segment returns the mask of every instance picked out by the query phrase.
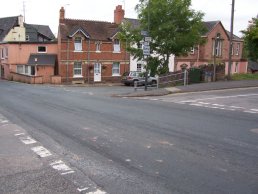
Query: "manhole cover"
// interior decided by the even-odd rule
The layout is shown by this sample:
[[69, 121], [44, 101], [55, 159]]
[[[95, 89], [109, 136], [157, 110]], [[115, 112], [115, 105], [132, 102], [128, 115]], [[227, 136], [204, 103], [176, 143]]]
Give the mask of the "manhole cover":
[[258, 128], [256, 129], [251, 129], [252, 132], [257, 133], [258, 133]]

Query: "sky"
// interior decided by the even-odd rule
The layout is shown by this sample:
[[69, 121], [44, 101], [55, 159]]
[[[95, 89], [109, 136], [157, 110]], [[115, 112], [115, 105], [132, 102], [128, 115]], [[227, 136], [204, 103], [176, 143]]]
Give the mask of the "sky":
[[[113, 17], [115, 6], [121, 4], [125, 9], [125, 17], [130, 18], [138, 18], [134, 8], [138, 4], [139, 0], [46, 0], [42, 1], [36, 0], [7, 0], [1, 5], [0, 12], [0, 18], [21, 15], [25, 15], [25, 22], [31, 24], [49, 25], [54, 34], [56, 35], [58, 30], [59, 11], [62, 6], [65, 8], [65, 18], [93, 20], [113, 22], [114, 15]], [[220, 20], [226, 29], [229, 31], [230, 29], [231, 8], [232, 0], [192, 0], [192, 9], [203, 12], [205, 14], [204, 21], [215, 21]], [[239, 32], [246, 29], [251, 18], [256, 17], [258, 13], [258, 0], [235, 0], [234, 34], [235, 34], [241, 37], [242, 33]]]

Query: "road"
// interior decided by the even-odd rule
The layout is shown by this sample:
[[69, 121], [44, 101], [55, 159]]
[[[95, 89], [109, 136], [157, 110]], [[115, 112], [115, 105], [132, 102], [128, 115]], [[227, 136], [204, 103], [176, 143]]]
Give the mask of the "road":
[[[42, 169], [47, 172], [41, 178], [55, 177], [54, 179], [66, 185], [68, 194], [73, 188], [75, 193], [119, 193], [123, 194], [144, 193], [252, 193], [258, 193], [258, 89], [235, 90], [172, 95], [161, 97], [129, 98], [112, 97], [112, 94], [127, 92], [133, 88], [127, 87], [66, 87], [39, 85], [30, 85], [12, 82], [0, 81], [0, 112], [3, 125], [7, 119], [8, 123], [0, 132], [13, 133], [13, 143], [17, 140], [16, 144], [24, 147], [29, 158], [37, 155], [36, 162], [42, 162]], [[1, 191], [12, 193], [19, 193], [19, 187], [9, 190], [6, 183], [9, 177], [16, 176], [10, 172], [7, 176], [0, 172]], [[33, 169], [27, 169], [24, 173], [26, 179], [33, 173]], [[21, 131], [10, 130], [9, 125], [21, 127]], [[52, 190], [52, 193], [60, 193], [60, 190]], [[29, 161], [33, 167], [34, 160]], [[3, 158], [0, 153], [0, 163]]]

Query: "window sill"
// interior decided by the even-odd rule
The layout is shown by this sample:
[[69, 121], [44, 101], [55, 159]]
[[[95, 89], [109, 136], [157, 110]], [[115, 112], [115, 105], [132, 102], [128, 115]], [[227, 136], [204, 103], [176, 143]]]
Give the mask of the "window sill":
[[120, 51], [113, 51], [113, 53], [117, 53], [118, 54], [122, 52]]
[[101, 51], [96, 51], [96, 53], [101, 53]]
[[118, 74], [113, 74], [112, 77], [120, 77], [122, 75]]
[[83, 76], [81, 75], [77, 75], [79, 76], [73, 76], [73, 78], [83, 78]]
[[80, 50], [75, 50], [72, 52], [77, 52], [80, 53], [84, 51]]

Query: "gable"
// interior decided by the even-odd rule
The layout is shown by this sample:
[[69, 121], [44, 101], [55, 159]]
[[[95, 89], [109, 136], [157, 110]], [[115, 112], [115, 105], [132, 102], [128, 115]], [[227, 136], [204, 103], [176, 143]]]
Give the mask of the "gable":
[[76, 27], [70, 31], [69, 36], [69, 37], [73, 37], [77, 34], [79, 33], [83, 34], [86, 38], [90, 38], [90, 36], [87, 32], [86, 30], [81, 27]]

